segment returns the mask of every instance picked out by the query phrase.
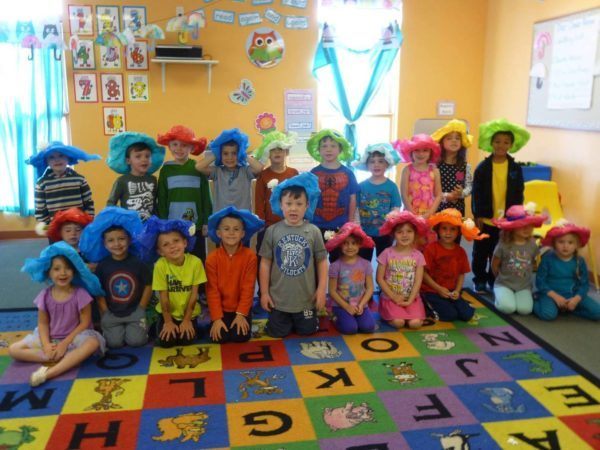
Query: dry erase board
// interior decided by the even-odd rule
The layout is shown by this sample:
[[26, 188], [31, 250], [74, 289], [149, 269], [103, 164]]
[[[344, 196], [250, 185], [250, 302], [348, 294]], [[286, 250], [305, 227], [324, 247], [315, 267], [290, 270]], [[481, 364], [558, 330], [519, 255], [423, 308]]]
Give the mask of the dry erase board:
[[533, 38], [529, 90], [527, 124], [533, 126], [600, 131], [600, 8], [573, 14], [535, 23], [533, 27]]

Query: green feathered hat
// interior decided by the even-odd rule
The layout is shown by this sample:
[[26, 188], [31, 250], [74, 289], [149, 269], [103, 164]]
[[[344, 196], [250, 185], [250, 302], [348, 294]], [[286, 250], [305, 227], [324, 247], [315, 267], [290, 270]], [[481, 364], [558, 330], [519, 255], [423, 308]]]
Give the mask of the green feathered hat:
[[493, 153], [492, 138], [497, 132], [511, 132], [514, 137], [514, 142], [508, 153], [515, 153], [525, 146], [530, 137], [530, 133], [523, 128], [504, 119], [497, 119], [479, 125], [479, 139], [478, 144], [480, 149], [488, 152]]
[[328, 137], [340, 144], [341, 150], [340, 154], [338, 156], [338, 161], [345, 162], [352, 160], [354, 156], [352, 146], [346, 138], [342, 134], [335, 130], [331, 129], [324, 129], [310, 137], [307, 143], [307, 152], [317, 161], [322, 163], [322, 158], [319, 152], [319, 146], [322, 139]]
[[254, 152], [255, 158], [264, 164], [265, 163], [271, 149], [280, 148], [284, 150], [289, 150], [296, 142], [296, 133], [291, 132], [285, 133], [275, 130], [264, 135], [262, 143]]

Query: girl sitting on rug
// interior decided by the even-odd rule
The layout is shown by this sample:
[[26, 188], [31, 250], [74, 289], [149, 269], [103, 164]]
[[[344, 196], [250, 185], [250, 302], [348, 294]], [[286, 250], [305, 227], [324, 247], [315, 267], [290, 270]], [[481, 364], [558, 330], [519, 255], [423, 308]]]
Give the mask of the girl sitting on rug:
[[23, 340], [13, 343], [9, 348], [9, 355], [17, 360], [43, 364], [30, 376], [30, 385], [35, 387], [57, 376], [78, 365], [98, 350], [103, 353], [105, 349], [105, 341], [99, 333], [92, 329], [91, 320], [91, 295], [105, 295], [98, 280], [89, 270], [77, 252], [66, 242], [58, 242], [44, 249], [38, 259], [27, 259], [21, 271], [29, 273], [33, 280], [39, 282], [50, 281], [51, 285], [41, 291], [34, 301], [38, 309], [38, 325], [32, 334], [27, 335]]
[[553, 251], [546, 252], [543, 256], [536, 277], [537, 297], [534, 302], [533, 311], [541, 320], [555, 320], [559, 312], [571, 313], [592, 320], [600, 320], [600, 304], [588, 295], [589, 284], [587, 267], [584, 259], [578, 255], [578, 249], [586, 245], [590, 236], [589, 228], [579, 227], [562, 219], [547, 232], [546, 236], [542, 241], [542, 245], [552, 247]]

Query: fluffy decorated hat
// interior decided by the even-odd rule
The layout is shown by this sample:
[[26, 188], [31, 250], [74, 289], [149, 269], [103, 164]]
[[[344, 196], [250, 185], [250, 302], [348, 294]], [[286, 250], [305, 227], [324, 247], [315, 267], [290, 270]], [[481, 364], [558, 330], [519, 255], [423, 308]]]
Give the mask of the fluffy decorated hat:
[[505, 212], [505, 217], [497, 219], [492, 219], [492, 223], [502, 230], [512, 230], [525, 226], [532, 225], [535, 227], [539, 227], [547, 220], [548, 216], [544, 214], [535, 215], [536, 204], [530, 201], [527, 205], [513, 205]]
[[591, 233], [589, 228], [580, 227], [570, 222], [563, 218], [558, 220], [555, 226], [549, 229], [544, 238], [541, 242], [543, 246], [553, 246], [554, 240], [570, 233], [578, 235], [580, 247], [584, 247], [588, 243]]
[[485, 239], [490, 236], [486, 234], [480, 234], [480, 230], [475, 225], [474, 221], [471, 218], [463, 219], [462, 214], [456, 208], [447, 208], [431, 216], [428, 220], [429, 226], [433, 228], [434, 227], [441, 223], [447, 223], [460, 228], [462, 236], [468, 241]]
[[92, 222], [94, 218], [80, 209], [74, 207], [62, 211], [58, 211], [53, 217], [49, 225], [46, 233], [50, 240], [54, 242], [62, 240], [61, 235], [61, 229], [64, 224], [69, 223], [75, 223], [79, 225], [83, 228]]
[[98, 279], [88, 268], [75, 249], [65, 242], [57, 242], [43, 249], [39, 258], [27, 258], [21, 271], [29, 274], [34, 281], [41, 282], [49, 281], [48, 272], [51, 266], [52, 259], [57, 256], [65, 256], [72, 264], [76, 270], [73, 280], [73, 284], [85, 288], [88, 293], [94, 296], [105, 295]]
[[394, 149], [391, 144], [387, 143], [378, 143], [367, 146], [367, 147], [362, 154], [359, 160], [353, 162], [351, 165], [360, 170], [368, 171], [367, 163], [368, 159], [374, 152], [378, 152], [384, 155], [384, 157], [388, 165], [388, 169], [396, 165], [400, 162], [400, 158], [398, 154]]
[[327, 137], [330, 138], [339, 144], [341, 149], [337, 159], [343, 162], [349, 161], [354, 157], [352, 145], [350, 143], [342, 134], [335, 130], [331, 129], [324, 129], [311, 136], [306, 145], [308, 153], [318, 162], [322, 162], [322, 158], [319, 152], [319, 149], [321, 140]]
[[333, 236], [328, 239], [325, 245], [328, 252], [331, 252], [338, 247], [351, 235], [356, 237], [360, 242], [360, 248], [373, 248], [375, 244], [372, 238], [367, 235], [358, 223], [352, 222], [348, 222], [340, 228], [338, 232], [333, 234]]
[[187, 240], [186, 252], [190, 252], [194, 247], [196, 236], [195, 238], [196, 229], [195, 224], [189, 221], [177, 219], [171, 220], [162, 220], [155, 216], [151, 216], [145, 223], [142, 231], [137, 238], [139, 244], [140, 256], [144, 261], [151, 262], [155, 261], [159, 256], [156, 250], [156, 245], [159, 234], [167, 233], [175, 231], [181, 233]]
[[264, 228], [265, 222], [256, 215], [245, 209], [238, 209], [233, 206], [228, 206], [211, 215], [208, 219], [208, 235], [212, 241], [219, 245], [221, 241], [217, 234], [218, 228], [222, 219], [226, 217], [235, 217], [242, 221], [245, 233], [244, 234], [243, 241], [244, 245], [248, 246], [253, 235], [257, 232]]
[[215, 157], [215, 166], [220, 166], [223, 164], [221, 155], [222, 151], [222, 146], [229, 141], [235, 141], [238, 147], [237, 160], [237, 166], [247, 166], [247, 154], [246, 154], [249, 144], [248, 135], [244, 133], [238, 128], [232, 128], [234, 129], [225, 130], [210, 143], [209, 147]]
[[319, 198], [321, 192], [318, 185], [318, 177], [310, 172], [305, 172], [293, 177], [285, 180], [273, 188], [270, 200], [271, 208], [274, 214], [284, 217], [280, 204], [281, 193], [282, 193], [284, 189], [295, 186], [302, 187], [306, 192], [308, 200], [308, 208], [305, 214], [305, 219], [312, 220]]
[[136, 238], [142, 231], [143, 227], [141, 220], [137, 212], [132, 210], [128, 210], [119, 207], [109, 206], [104, 209], [96, 216], [94, 220], [82, 233], [79, 245], [79, 249], [86, 259], [92, 262], [97, 262], [109, 256], [110, 252], [105, 248], [103, 234], [108, 228], [115, 226], [121, 227], [129, 234], [130, 240], [130, 250], [135, 254], [139, 254], [138, 244]]
[[504, 119], [497, 119], [479, 125], [479, 139], [478, 144], [480, 149], [489, 152], [493, 154], [492, 139], [495, 134], [499, 132], [511, 132], [514, 137], [514, 142], [508, 153], [515, 153], [521, 149], [528, 141], [530, 137], [530, 133], [523, 128]]
[[127, 152], [128, 148], [134, 144], [142, 144], [150, 150], [151, 154], [151, 163], [147, 173], [151, 174], [157, 171], [163, 164], [165, 153], [164, 147], [158, 145], [156, 141], [146, 134], [137, 132], [126, 131], [118, 134], [112, 137], [109, 142], [109, 150], [108, 157], [106, 161], [108, 166], [114, 171], [121, 174], [127, 174], [131, 172], [131, 166], [126, 162]]
[[201, 154], [206, 149], [207, 143], [207, 139], [203, 137], [197, 138], [196, 137], [192, 129], [189, 128], [182, 125], [174, 125], [167, 133], [158, 135], [157, 142], [162, 145], [168, 145], [170, 141], [178, 140], [184, 143], [193, 145], [193, 149], [191, 153], [196, 156]]
[[284, 133], [280, 131], [273, 131], [264, 135], [261, 145], [255, 150], [254, 155], [256, 159], [264, 163], [268, 157], [270, 151], [276, 148], [280, 148], [284, 150], [289, 150], [296, 142], [297, 134], [292, 132], [288, 133]]
[[409, 211], [394, 210], [386, 215], [384, 224], [379, 228], [379, 235], [382, 236], [389, 235], [393, 233], [396, 226], [406, 223], [411, 223], [416, 228], [416, 232], [419, 236], [426, 237], [429, 231], [429, 227], [427, 221], [420, 216], [418, 216]]
[[41, 177], [48, 166], [47, 159], [52, 153], [59, 153], [64, 155], [67, 157], [69, 165], [74, 165], [81, 161], [101, 160], [100, 155], [93, 154], [89, 154], [82, 150], [76, 147], [63, 144], [62, 142], [56, 141], [49, 144], [43, 144], [37, 154], [26, 160], [26, 163], [35, 167], [38, 178]]
[[460, 134], [462, 147], [468, 148], [472, 145], [473, 139], [472, 135], [468, 134], [466, 124], [464, 121], [456, 119], [452, 119], [443, 126], [438, 129], [431, 134], [431, 138], [441, 144], [441, 140], [449, 133], [456, 132]]
[[441, 150], [439, 144], [428, 135], [426, 134], [418, 134], [413, 136], [410, 140], [398, 140], [393, 143], [393, 148], [400, 153], [404, 162], [412, 162], [412, 153], [416, 150], [423, 149], [427, 149], [431, 151], [430, 162], [433, 163], [437, 163], [441, 156]]

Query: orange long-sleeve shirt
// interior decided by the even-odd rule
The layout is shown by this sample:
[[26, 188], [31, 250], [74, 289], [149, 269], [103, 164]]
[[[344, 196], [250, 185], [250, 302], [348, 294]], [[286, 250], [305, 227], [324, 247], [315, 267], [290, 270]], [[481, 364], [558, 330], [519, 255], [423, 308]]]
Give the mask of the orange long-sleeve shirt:
[[252, 306], [257, 274], [257, 257], [254, 251], [240, 244], [237, 251], [231, 257], [221, 246], [209, 254], [206, 259], [205, 269], [207, 277], [206, 289], [207, 301], [211, 320], [214, 321], [223, 317], [223, 312], [238, 312], [247, 316]]

